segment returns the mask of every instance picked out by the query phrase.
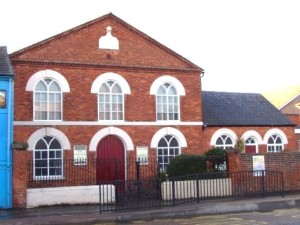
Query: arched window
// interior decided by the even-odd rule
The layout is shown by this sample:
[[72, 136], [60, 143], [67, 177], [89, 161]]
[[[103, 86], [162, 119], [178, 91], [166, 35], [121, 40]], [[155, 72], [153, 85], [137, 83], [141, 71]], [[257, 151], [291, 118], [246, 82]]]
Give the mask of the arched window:
[[160, 171], [165, 171], [167, 166], [174, 157], [180, 154], [180, 147], [178, 141], [175, 137], [170, 135], [165, 135], [167, 136], [162, 137], [159, 142], [158, 144], [157, 151], [158, 164], [159, 164]]
[[61, 88], [59, 84], [56, 80], [50, 78], [46, 78], [41, 80], [40, 80], [35, 87], [34, 92], [34, 120], [62, 120], [62, 92]]
[[225, 134], [221, 135], [221, 136], [217, 138], [215, 145], [215, 147], [218, 147], [223, 149], [230, 148], [234, 147], [234, 144], [232, 138], [228, 135]]
[[39, 139], [35, 145], [33, 155], [34, 162], [33, 173], [35, 178], [38, 179], [42, 179], [46, 178], [55, 179], [62, 178], [63, 174], [63, 151], [60, 142], [54, 137], [48, 136], [42, 137], [44, 138]]
[[267, 151], [270, 152], [282, 152], [284, 148], [284, 145], [282, 139], [279, 135], [275, 134], [274, 134], [270, 136], [268, 140], [267, 147]]
[[118, 83], [117, 83], [113, 81], [105, 81], [100, 87], [98, 95], [98, 116], [99, 120], [123, 120], [124, 116], [124, 95], [121, 88]]
[[168, 83], [165, 83], [159, 87], [157, 93], [156, 98], [156, 102], [157, 120], [179, 120], [179, 97], [176, 89], [172, 84]]

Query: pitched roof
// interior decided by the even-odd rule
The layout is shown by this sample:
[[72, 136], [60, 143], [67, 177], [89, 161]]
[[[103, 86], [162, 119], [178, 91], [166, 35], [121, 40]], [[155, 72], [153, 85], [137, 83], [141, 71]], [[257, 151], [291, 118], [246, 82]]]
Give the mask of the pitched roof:
[[263, 93], [263, 96], [269, 100], [273, 105], [279, 109], [283, 108], [283, 107], [300, 94], [300, 83], [297, 83], [293, 85], [280, 88], [270, 91]]
[[283, 114], [265, 98], [261, 94], [249, 93], [238, 93], [222, 92], [218, 92], [202, 91], [203, 117], [203, 122], [208, 126], [294, 126], [294, 124]]
[[0, 76], [3, 75], [13, 75], [13, 70], [7, 51], [7, 47], [1, 46], [0, 46]]
[[[161, 44], [157, 41], [130, 25], [113, 14], [111, 13], [105, 15], [83, 24], [73, 28], [61, 33], [49, 38], [27, 47], [17, 51], [10, 54], [12, 61], [19, 60], [28, 61], [36, 61], [29, 58], [27, 53], [33, 53], [40, 49], [53, 47], [56, 42], [64, 40], [73, 37], [84, 30], [88, 30], [95, 26], [108, 21], [111, 21], [121, 27], [128, 32], [134, 35], [150, 45], [155, 46], [155, 48], [175, 59], [181, 63], [182, 67], [177, 69], [183, 69], [196, 71], [203, 72], [203, 69], [198, 66], [194, 64], [190, 61], [172, 50]], [[77, 61], [72, 61], [73, 65]], [[63, 63], [71, 63], [69, 62], [60, 62]], [[136, 67], [140, 67], [135, 65], [134, 65]], [[56, 62], [59, 63], [59, 61]]]

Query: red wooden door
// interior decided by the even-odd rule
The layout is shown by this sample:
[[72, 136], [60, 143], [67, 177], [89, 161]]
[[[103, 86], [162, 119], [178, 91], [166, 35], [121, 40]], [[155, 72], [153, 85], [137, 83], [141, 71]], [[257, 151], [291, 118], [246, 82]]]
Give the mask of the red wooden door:
[[111, 135], [109, 135], [101, 140], [98, 144], [97, 149], [97, 181], [106, 181], [121, 180], [125, 180], [125, 153], [124, 146], [121, 140], [115, 136]]
[[245, 148], [245, 153], [256, 153], [256, 146], [254, 145], [246, 145]]

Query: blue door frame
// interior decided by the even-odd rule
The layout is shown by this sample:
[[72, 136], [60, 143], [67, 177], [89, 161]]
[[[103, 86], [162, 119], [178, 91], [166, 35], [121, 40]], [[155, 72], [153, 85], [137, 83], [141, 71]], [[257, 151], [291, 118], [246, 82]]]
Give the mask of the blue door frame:
[[5, 96], [5, 105], [0, 107], [0, 208], [7, 209], [12, 207], [12, 153], [13, 131], [13, 78], [10, 76], [0, 76], [0, 90], [1, 96]]

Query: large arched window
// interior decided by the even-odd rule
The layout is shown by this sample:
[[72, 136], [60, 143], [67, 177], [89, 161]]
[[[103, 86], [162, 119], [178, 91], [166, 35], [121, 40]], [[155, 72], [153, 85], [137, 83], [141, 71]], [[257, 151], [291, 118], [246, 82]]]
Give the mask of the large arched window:
[[282, 140], [281, 136], [277, 135], [278, 134], [274, 134], [270, 136], [268, 140], [267, 147], [267, 151], [270, 152], [282, 152], [284, 148], [283, 140]]
[[176, 88], [171, 84], [169, 83], [165, 83], [159, 87], [157, 92], [156, 99], [156, 104], [157, 120], [179, 120], [179, 97]]
[[100, 87], [98, 95], [98, 116], [99, 120], [123, 120], [124, 116], [124, 95], [121, 88], [118, 83], [110, 80], [105, 82], [100, 86]]
[[58, 82], [55, 80], [51, 78], [46, 78], [41, 80], [40, 80], [35, 87], [34, 92], [34, 120], [62, 120], [62, 91], [60, 86]]
[[232, 138], [228, 135], [224, 134], [220, 136], [219, 136], [216, 141], [215, 146], [216, 147], [224, 149], [230, 148], [234, 147], [234, 144]]
[[49, 136], [44, 136], [43, 138], [39, 139], [35, 145], [33, 155], [34, 162], [33, 173], [35, 178], [38, 179], [58, 179], [63, 177], [63, 151], [60, 143], [55, 137]]
[[162, 137], [159, 142], [158, 144], [157, 151], [157, 157], [160, 170], [161, 171], [165, 171], [167, 166], [174, 157], [175, 159], [175, 156], [179, 155], [181, 150], [179, 144], [178, 140], [174, 136], [170, 135], [165, 135], [167, 136]]

